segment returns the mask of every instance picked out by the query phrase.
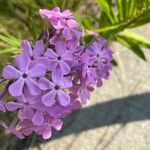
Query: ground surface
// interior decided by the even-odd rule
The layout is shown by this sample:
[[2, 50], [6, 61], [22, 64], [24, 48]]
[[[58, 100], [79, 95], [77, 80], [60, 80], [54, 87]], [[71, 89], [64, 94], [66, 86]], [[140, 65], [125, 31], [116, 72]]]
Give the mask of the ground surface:
[[[119, 67], [113, 69], [113, 71], [110, 80], [105, 82], [103, 87], [95, 91], [92, 96], [90, 101], [86, 107], [71, 116], [69, 121], [60, 134], [50, 141], [46, 143], [41, 144], [40, 147], [43, 150], [150, 150], [150, 50], [145, 48], [144, 52], [147, 59], [147, 63], [141, 60], [131, 52], [115, 42], [112, 46], [115, 51], [115, 57], [119, 63]], [[140, 28], [136, 29], [135, 31], [141, 34], [150, 39], [150, 24]], [[36, 150], [38, 148], [29, 148], [32, 150]]]

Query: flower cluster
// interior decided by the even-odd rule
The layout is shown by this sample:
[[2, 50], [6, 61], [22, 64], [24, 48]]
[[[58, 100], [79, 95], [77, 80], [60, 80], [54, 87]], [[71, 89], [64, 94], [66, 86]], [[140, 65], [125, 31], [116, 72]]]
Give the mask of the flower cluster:
[[[2, 120], [0, 123], [3, 127], [21, 139], [32, 134], [34, 132], [46, 139], [50, 138], [52, 134], [51, 129], [54, 128], [59, 131], [61, 129], [63, 122], [63, 118], [72, 112], [72, 111], [80, 108], [82, 104], [86, 104], [90, 97], [90, 93], [94, 90], [94, 86], [98, 87], [102, 86], [102, 79], [108, 79], [110, 71], [112, 67], [111, 63], [112, 59], [112, 51], [104, 38], [95, 35], [92, 42], [88, 44], [83, 43], [83, 31], [80, 26], [76, 21], [71, 12], [67, 10], [60, 12], [60, 9], [57, 7], [52, 10], [44, 9], [40, 10], [40, 15], [45, 21], [47, 25], [44, 30], [41, 37], [40, 36], [33, 46], [29, 41], [25, 40], [22, 41], [21, 46], [22, 51], [21, 54], [15, 57], [15, 63], [12, 65], [6, 65], [2, 72], [2, 78], [0, 82], [7, 82], [7, 86], [1, 91], [0, 98], [0, 113], [11, 112], [15, 112], [16, 116], [8, 127]], [[9, 95], [10, 100], [5, 100], [5, 95]]]

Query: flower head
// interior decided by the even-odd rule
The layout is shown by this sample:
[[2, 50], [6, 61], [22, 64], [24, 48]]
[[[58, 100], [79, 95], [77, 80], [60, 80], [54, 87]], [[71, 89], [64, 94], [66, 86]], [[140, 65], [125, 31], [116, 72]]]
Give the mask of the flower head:
[[[112, 67], [111, 60], [112, 62], [112, 51], [106, 40], [98, 35], [99, 34], [89, 32], [90, 36], [94, 36], [93, 42], [87, 43], [83, 41], [83, 31], [69, 10], [59, 11], [61, 10], [57, 7], [51, 10], [41, 9], [40, 12], [41, 17], [45, 19], [46, 25], [42, 33], [32, 46], [28, 40], [23, 40], [21, 45], [22, 53], [15, 58], [15, 64], [5, 66], [2, 72], [3, 79], [0, 82], [1, 84], [6, 81], [6, 85], [0, 94], [0, 113], [4, 113], [7, 112], [15, 114], [11, 124], [8, 127], [4, 122], [0, 121], [0, 125], [4, 127], [8, 131], [13, 134], [22, 139], [30, 135], [34, 132], [44, 138], [42, 139], [49, 139], [52, 135], [52, 127], [58, 131], [62, 128], [63, 123], [63, 119], [75, 110], [79, 109], [82, 105], [86, 104], [89, 99], [90, 101], [90, 95], [96, 86], [99, 87], [103, 85], [103, 80], [109, 78]], [[5, 96], [9, 96], [9, 100], [5, 100]]]
[[60, 41], [56, 43], [55, 46], [55, 51], [52, 49], [48, 48], [45, 54], [45, 55], [49, 60], [49, 67], [48, 69], [52, 71], [60, 70], [61, 74], [64, 75], [68, 74], [70, 71], [69, 61], [70, 62], [74, 61], [73, 60], [73, 56], [72, 52], [66, 49], [66, 44], [64, 42]]
[[9, 91], [12, 96], [21, 96], [23, 93], [24, 88], [28, 88], [31, 95], [38, 95], [40, 92], [40, 90], [36, 81], [35, 82], [35, 78], [39, 78], [45, 75], [46, 71], [46, 70], [45, 66], [41, 64], [37, 64], [34, 66], [30, 68], [30, 60], [24, 55], [20, 55], [15, 58], [16, 62], [17, 68], [11, 65], [7, 65], [3, 70], [2, 74], [5, 79], [11, 80], [15, 81], [9, 86]]

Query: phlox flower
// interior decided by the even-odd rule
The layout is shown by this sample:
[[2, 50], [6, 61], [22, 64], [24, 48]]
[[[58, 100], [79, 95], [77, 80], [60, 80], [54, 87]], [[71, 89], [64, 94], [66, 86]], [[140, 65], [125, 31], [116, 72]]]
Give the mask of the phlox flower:
[[12, 96], [21, 96], [23, 94], [23, 90], [24, 88], [28, 88], [31, 95], [38, 95], [40, 92], [40, 90], [37, 83], [34, 79], [37, 78], [44, 76], [46, 72], [46, 70], [45, 66], [41, 64], [37, 64], [34, 66], [30, 68], [30, 60], [26, 57], [23, 55], [18, 55], [15, 60], [17, 67], [11, 66], [13, 65], [8, 65], [4, 67], [2, 74], [4, 78], [8, 80], [12, 80], [14, 81], [9, 87], [9, 91]]

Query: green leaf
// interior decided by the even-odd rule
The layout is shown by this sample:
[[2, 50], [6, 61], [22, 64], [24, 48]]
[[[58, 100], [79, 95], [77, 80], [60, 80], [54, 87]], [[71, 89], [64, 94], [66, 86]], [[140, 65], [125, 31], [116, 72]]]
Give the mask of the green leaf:
[[125, 36], [133, 40], [139, 45], [149, 48], [150, 48], [150, 40], [146, 39], [143, 37], [135, 33], [127, 31], [126, 29], [121, 35]]
[[4, 41], [4, 42], [8, 43], [8, 44], [13, 46], [16, 47], [20, 46], [20, 40], [19, 40], [15, 37], [9, 34], [10, 33], [5, 33], [4, 35], [0, 35], [0, 40]]
[[92, 25], [91, 20], [87, 19], [82, 19], [84, 20], [81, 20], [82, 25], [87, 29], [90, 29], [91, 28], [93, 24]]
[[9, 48], [1, 49], [0, 51], [0, 55], [3, 55], [7, 53], [12, 54], [10, 53], [17, 54], [18, 54], [19, 51], [17, 51], [19, 50], [13, 47]]
[[106, 0], [97, 0], [97, 3], [103, 10], [107, 15], [111, 21], [112, 25], [113, 24], [116, 22], [116, 18], [114, 12], [112, 11], [110, 3]]
[[107, 26], [111, 24], [111, 22], [109, 18], [105, 12], [103, 10], [101, 14], [101, 15], [98, 21], [99, 23], [99, 25], [101, 28]]
[[142, 50], [134, 41], [134, 40], [131, 39], [127, 37], [122, 35], [118, 35], [116, 38], [117, 41], [126, 47], [134, 53], [143, 60], [146, 61], [146, 58]]
[[150, 1], [148, 0], [144, 0], [144, 6], [147, 10], [149, 7]]
[[127, 17], [130, 17], [128, 18], [135, 16], [137, 11], [137, 1], [135, 0], [129, 0], [127, 3], [127, 9], [128, 7], [127, 12]]
[[126, 2], [127, 4], [126, 0], [117, 0], [118, 12], [120, 22], [121, 21], [125, 20], [126, 18], [126, 9], [127, 11], [126, 6]]
[[145, 14], [144, 12], [143, 15], [136, 20], [135, 20], [131, 26], [132, 28], [140, 26], [146, 24], [150, 22], [150, 15], [147, 14], [150, 14], [150, 10], [147, 10]]

